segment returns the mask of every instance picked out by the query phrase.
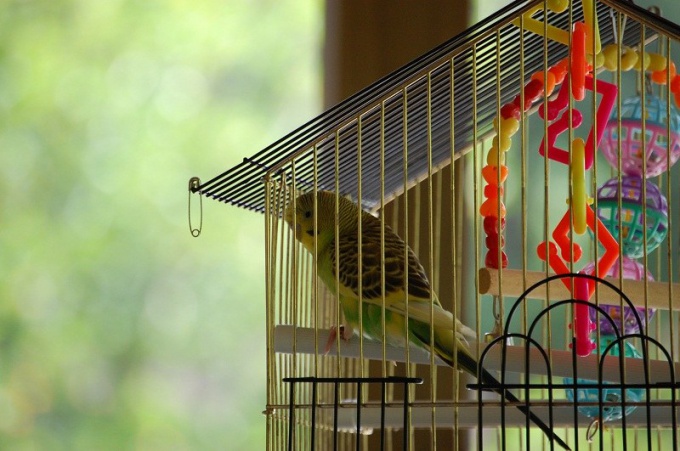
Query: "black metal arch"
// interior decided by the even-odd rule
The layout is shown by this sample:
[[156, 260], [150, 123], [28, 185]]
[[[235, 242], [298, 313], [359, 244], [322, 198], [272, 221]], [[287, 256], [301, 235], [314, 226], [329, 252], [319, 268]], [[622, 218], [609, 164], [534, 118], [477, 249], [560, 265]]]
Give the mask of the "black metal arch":
[[[523, 407], [530, 408], [532, 404], [531, 391], [535, 389], [548, 389], [548, 427], [554, 428], [555, 389], [581, 389], [586, 388], [598, 390], [598, 414], [601, 419], [609, 403], [603, 399], [603, 390], [608, 389], [621, 390], [620, 408], [626, 409], [626, 389], [643, 389], [645, 393], [644, 407], [646, 414], [646, 425], [648, 430], [652, 428], [651, 414], [656, 402], [651, 397], [651, 389], [666, 389], [670, 390], [672, 436], [673, 446], [678, 449], [678, 421], [676, 407], [678, 402], [676, 392], [680, 387], [676, 379], [672, 356], [661, 342], [645, 334], [646, 330], [634, 305], [623, 291], [608, 281], [592, 275], [571, 273], [550, 276], [530, 286], [515, 302], [509, 312], [504, 325], [504, 333], [490, 342], [481, 353], [478, 364], [478, 371], [481, 371], [490, 352], [494, 347], [501, 346], [501, 363], [499, 385], [480, 382], [469, 384], [467, 388], [478, 391], [478, 432], [479, 448], [483, 449], [483, 438], [482, 430], [484, 417], [481, 391], [523, 389], [524, 397]], [[614, 326], [615, 338], [600, 351], [597, 380], [590, 384], [578, 383], [578, 357], [575, 350], [575, 339], [572, 337], [572, 353], [573, 383], [555, 383], [547, 352], [533, 336], [539, 323], [550, 311], [580, 304], [596, 310], [603, 318]], [[616, 292], [633, 311], [640, 333], [625, 334], [621, 333], [610, 315], [601, 307], [584, 300], [568, 299], [551, 303], [535, 315], [525, 333], [510, 333], [509, 325], [518, 308], [522, 305], [534, 290], [550, 282], [566, 278], [584, 278], [602, 284]], [[536, 349], [545, 366], [548, 381], [544, 384], [531, 383], [528, 377], [523, 384], [510, 384], [506, 382], [507, 364], [507, 342], [509, 338], [521, 340], [524, 344], [525, 358], [524, 374], [531, 374], [532, 365], [538, 363], [530, 361], [530, 351], [532, 346]], [[625, 342], [634, 339], [642, 340], [643, 383], [626, 383], [623, 346]], [[670, 381], [652, 383], [649, 370], [649, 356], [648, 345], [657, 348], [668, 366]], [[620, 383], [605, 383], [603, 379], [604, 363], [606, 357], [618, 357], [619, 367]], [[505, 412], [506, 402], [503, 398], [501, 402], [501, 443], [505, 448]], [[574, 435], [578, 430], [579, 402], [575, 400], [573, 405], [574, 413]], [[530, 420], [526, 418], [526, 447], [530, 446], [529, 438]], [[599, 448], [604, 450], [603, 428], [599, 428]], [[628, 445], [626, 434], [622, 434], [623, 449], [627, 449]], [[648, 449], [652, 448], [652, 436], [648, 432], [647, 439]], [[626, 430], [626, 414], [621, 417], [621, 427]], [[617, 345], [620, 351], [618, 356], [611, 355]]]

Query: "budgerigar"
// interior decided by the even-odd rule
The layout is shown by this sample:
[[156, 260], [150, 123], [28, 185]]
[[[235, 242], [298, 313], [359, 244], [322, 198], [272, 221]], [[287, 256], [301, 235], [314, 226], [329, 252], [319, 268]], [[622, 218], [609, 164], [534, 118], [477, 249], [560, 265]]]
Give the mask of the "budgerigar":
[[[341, 196], [337, 197], [339, 214], [337, 244], [340, 253], [336, 255], [336, 194], [328, 191], [317, 191], [315, 214], [314, 192], [301, 195], [285, 210], [284, 219], [291, 227], [295, 227], [295, 235], [305, 248], [317, 256], [317, 272], [320, 278], [340, 302], [345, 319], [343, 338], [347, 338], [361, 330], [366, 338], [381, 341], [383, 336], [382, 323], [383, 292], [381, 270], [381, 221], [365, 211], [361, 211], [362, 285], [362, 317], [363, 329], [359, 328], [359, 310], [358, 281], [359, 207], [352, 201]], [[402, 347], [408, 341], [435, 354], [453, 367], [455, 349], [458, 367], [481, 379], [484, 383], [498, 384], [497, 380], [484, 368], [478, 375], [478, 366], [465, 341], [465, 336], [475, 336], [473, 331], [456, 319], [456, 331], [453, 330], [453, 314], [443, 308], [432, 290], [424, 269], [415, 254], [389, 226], [384, 225], [384, 272], [385, 338], [387, 343]], [[547, 425], [524, 406], [518, 406], [549, 438], [565, 449], [570, 449]], [[497, 390], [510, 402], [519, 401], [510, 391]], [[405, 266], [405, 255], [408, 255], [408, 271]], [[406, 315], [408, 315], [408, 335], [406, 331]], [[336, 276], [340, 283], [336, 288]], [[405, 273], [408, 277], [408, 285], [405, 279]]]

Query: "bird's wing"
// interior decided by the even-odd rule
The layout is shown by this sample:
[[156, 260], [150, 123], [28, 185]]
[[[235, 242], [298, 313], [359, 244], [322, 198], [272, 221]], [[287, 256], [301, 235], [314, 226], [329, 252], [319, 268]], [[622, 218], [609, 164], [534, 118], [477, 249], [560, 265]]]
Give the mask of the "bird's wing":
[[[358, 254], [359, 244], [358, 234], [352, 233], [342, 234], [338, 239], [339, 256], [336, 256], [334, 244], [330, 245], [331, 261], [333, 272], [338, 271], [341, 287], [347, 295], [359, 296], [359, 273], [361, 269], [361, 284], [362, 298], [367, 301], [381, 300], [383, 295], [381, 272], [381, 233], [379, 221], [366, 221], [362, 221], [361, 268], [359, 268], [359, 258]], [[403, 295], [406, 284], [405, 275], [408, 271], [408, 293], [410, 297], [420, 299], [430, 299], [431, 287], [424, 269], [413, 252], [389, 227], [385, 225], [384, 238], [385, 272], [384, 277], [384, 295], [388, 298], [394, 298], [399, 294]]]
[[[385, 258], [384, 293], [382, 287], [381, 262], [381, 237], [380, 222], [376, 221], [362, 221], [361, 289], [363, 302], [371, 303], [382, 306], [384, 294], [385, 309], [425, 323], [433, 322], [434, 327], [444, 330], [453, 330], [453, 315], [441, 307], [440, 302], [431, 290], [431, 286], [424, 269], [414, 252], [386, 225], [384, 231], [384, 254]], [[359, 259], [358, 255], [359, 243], [358, 234], [350, 233], [339, 236], [337, 257], [334, 243], [330, 246], [333, 274], [337, 269], [340, 283], [339, 292], [345, 296], [359, 298]], [[457, 334], [462, 340], [465, 336], [476, 337], [475, 333], [456, 319]], [[408, 296], [404, 293], [407, 281]]]

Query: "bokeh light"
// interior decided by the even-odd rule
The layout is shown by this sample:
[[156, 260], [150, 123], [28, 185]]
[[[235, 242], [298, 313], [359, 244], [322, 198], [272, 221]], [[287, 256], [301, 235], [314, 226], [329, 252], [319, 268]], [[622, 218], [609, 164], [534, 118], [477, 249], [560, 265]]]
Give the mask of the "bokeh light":
[[307, 0], [261, 1], [153, 1], [11, 0], [0, 6], [0, 197], [2, 224], [0, 235], [0, 449], [141, 449], [221, 449], [262, 450], [265, 442], [265, 327], [262, 216], [210, 201], [204, 201], [204, 231], [199, 239], [191, 238], [187, 223], [187, 181], [191, 176], [212, 177], [269, 144], [321, 111], [321, 49], [323, 2]]

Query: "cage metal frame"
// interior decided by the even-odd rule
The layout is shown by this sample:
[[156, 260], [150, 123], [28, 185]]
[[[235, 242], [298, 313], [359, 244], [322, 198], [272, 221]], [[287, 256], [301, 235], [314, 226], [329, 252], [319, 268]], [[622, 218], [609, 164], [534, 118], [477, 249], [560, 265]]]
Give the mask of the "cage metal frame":
[[[228, 171], [202, 184], [189, 185], [191, 192], [265, 214], [267, 303], [267, 404], [268, 449], [279, 449], [276, 437], [285, 435], [281, 425], [272, 420], [290, 421], [278, 412], [285, 410], [285, 392], [276, 382], [284, 371], [295, 376], [299, 368], [311, 370], [316, 378], [328, 368], [319, 363], [319, 315], [333, 315], [339, 326], [339, 308], [321, 306], [319, 299], [328, 296], [318, 282], [313, 256], [305, 255], [282, 230], [281, 207], [294, 199], [295, 193], [326, 188], [339, 193], [352, 193], [363, 207], [382, 216], [387, 205], [424, 185], [425, 205], [403, 203], [404, 217], [419, 216], [425, 209], [428, 267], [434, 273], [437, 258], [434, 240], [442, 223], [433, 202], [433, 190], [460, 191], [460, 179], [450, 175], [450, 185], [444, 188], [438, 174], [460, 161], [471, 158], [474, 206], [477, 211], [480, 197], [478, 167], [485, 141], [493, 135], [491, 120], [502, 104], [517, 94], [510, 87], [520, 88], [537, 69], [545, 69], [566, 55], [564, 47], [523, 29], [522, 15], [545, 1], [515, 1], [493, 16], [362, 91]], [[617, 0], [602, 0], [592, 4], [599, 21], [602, 43], [612, 42], [627, 16], [627, 25], [618, 45], [643, 47], [659, 36], [668, 44], [667, 54], [670, 58], [670, 41], [680, 41], [680, 27], [629, 3]], [[474, 279], [477, 322], [480, 326], [480, 296], [491, 295], [495, 300], [518, 295], [548, 270], [528, 273], [525, 254], [519, 272], [483, 268], [479, 261], [480, 225], [477, 218], [472, 226], [475, 267]], [[646, 306], [675, 310], [673, 259], [668, 256], [668, 282], [642, 282], [633, 286]], [[285, 315], [297, 326], [292, 331], [292, 359], [280, 359], [275, 328]], [[584, 11], [573, 1], [567, 15], [543, 12], [544, 23], [559, 26], [582, 19]], [[305, 323], [313, 328], [311, 357], [300, 356], [297, 340]], [[432, 428], [436, 427], [435, 406], [464, 405], [457, 397], [452, 404], [438, 401], [433, 393], [430, 403], [409, 400], [409, 408], [432, 407]], [[542, 106], [534, 107], [521, 120], [520, 145], [524, 152], [528, 146], [528, 117]], [[371, 345], [359, 337], [358, 366], [351, 370], [363, 375], [365, 354]], [[436, 366], [435, 356], [419, 356], [407, 347], [405, 359]], [[377, 351], [381, 353], [382, 373], [387, 373], [387, 347], [383, 344]], [[548, 162], [545, 158], [545, 206], [548, 210]], [[281, 317], [281, 301], [294, 299], [289, 312]], [[522, 193], [522, 224], [527, 222], [526, 192]], [[417, 223], [409, 230], [408, 222], [403, 227], [407, 237], [417, 231]], [[494, 343], [510, 338], [520, 338], [505, 331], [504, 336], [496, 337]], [[518, 62], [500, 58], [518, 51]], [[504, 345], [501, 370], [502, 378], [507, 369]], [[541, 401], [524, 396], [527, 403], [540, 406]], [[464, 220], [452, 212], [453, 222], [459, 226]], [[332, 366], [340, 370], [340, 358], [353, 358], [340, 355]], [[297, 306], [298, 297], [315, 300]], [[546, 238], [550, 220], [546, 213], [544, 218]], [[526, 249], [527, 238], [525, 228], [520, 239]], [[527, 382], [506, 387], [526, 389]], [[622, 85], [620, 71], [615, 74], [617, 85]], [[524, 153], [521, 178], [526, 178]], [[483, 443], [482, 428], [478, 427], [479, 443]], [[470, 384], [470, 388], [484, 390], [480, 385]], [[519, 17], [520, 27], [510, 26]], [[452, 278], [461, 280], [461, 269]], [[436, 387], [436, 375], [428, 381]], [[569, 126], [569, 138], [576, 132]], [[459, 205], [454, 197], [451, 209]], [[595, 305], [604, 300], [598, 294]], [[622, 277], [614, 282], [624, 286]], [[670, 180], [666, 191], [670, 200]], [[457, 176], [466, 169], [457, 168]], [[597, 101], [593, 96], [593, 111]]]

